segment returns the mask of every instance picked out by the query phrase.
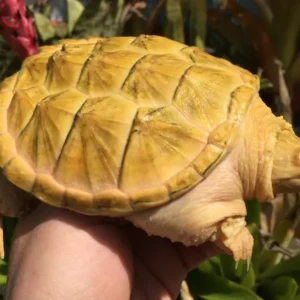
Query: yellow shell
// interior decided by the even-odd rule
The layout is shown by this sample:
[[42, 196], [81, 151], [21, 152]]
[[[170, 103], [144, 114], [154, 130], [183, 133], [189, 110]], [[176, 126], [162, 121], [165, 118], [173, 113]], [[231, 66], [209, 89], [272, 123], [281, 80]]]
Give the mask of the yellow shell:
[[188, 191], [205, 178], [235, 145], [241, 123], [253, 98], [257, 94], [258, 80], [256, 76], [222, 59], [215, 58], [198, 49], [162, 37], [141, 35], [137, 37], [92, 38], [84, 40], [62, 40], [58, 45], [42, 47], [40, 53], [25, 60], [20, 71], [3, 82], [0, 87], [0, 164], [4, 174], [13, 184], [31, 193], [44, 202], [87, 214], [119, 216], [160, 205], [178, 197]]

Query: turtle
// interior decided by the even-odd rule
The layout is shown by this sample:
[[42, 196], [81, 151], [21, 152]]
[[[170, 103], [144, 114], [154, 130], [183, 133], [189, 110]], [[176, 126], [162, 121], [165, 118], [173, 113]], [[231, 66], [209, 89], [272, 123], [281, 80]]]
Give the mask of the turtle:
[[40, 47], [39, 53], [24, 59], [19, 71], [4, 80], [0, 87], [0, 146], [1, 184], [2, 191], [0, 209], [1, 215], [18, 217], [28, 209], [30, 203], [36, 201], [88, 215], [97, 215], [130, 222], [150, 235], [159, 236], [188, 246], [197, 245], [210, 241], [237, 261], [241, 259], [250, 260], [252, 253], [253, 239], [246, 226], [245, 218], [247, 214], [245, 201], [254, 198], [261, 202], [271, 201], [277, 193], [300, 190], [300, 141], [293, 131], [292, 126], [281, 117], [275, 116], [259, 95], [260, 84], [258, 76], [222, 58], [217, 58], [194, 46], [189, 46], [162, 36], [151, 35], [138, 36], [88, 37], [84, 39], [62, 39], [57, 44]]

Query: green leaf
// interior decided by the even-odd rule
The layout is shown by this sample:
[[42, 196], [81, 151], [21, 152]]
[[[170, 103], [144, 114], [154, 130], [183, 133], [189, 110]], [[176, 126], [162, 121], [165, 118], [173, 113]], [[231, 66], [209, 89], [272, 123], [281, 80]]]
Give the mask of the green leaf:
[[60, 23], [62, 24], [58, 24], [54, 26], [55, 32], [57, 37], [61, 39], [62, 38], [66, 37], [67, 36], [69, 32], [68, 31], [68, 24], [64, 23]]
[[252, 223], [247, 226], [247, 227], [249, 231], [252, 235], [254, 240], [254, 243], [252, 253], [251, 263], [255, 274], [258, 274], [259, 272], [260, 261], [261, 245], [260, 239], [261, 237], [260, 230], [258, 225], [254, 223]]
[[125, 7], [124, 0], [113, 1], [109, 0], [93, 0], [86, 6], [84, 11], [77, 22], [75, 27], [72, 33], [72, 37], [79, 38], [84, 38], [87, 36], [98, 36], [107, 37], [119, 35], [123, 32], [124, 21], [123, 15]]
[[[224, 276], [228, 279], [231, 280], [235, 281], [239, 278], [238, 277], [236, 273], [236, 267], [235, 269], [236, 263], [232, 257], [228, 255], [224, 254], [220, 254], [220, 260]], [[240, 266], [240, 263], [239, 264]]]
[[273, 266], [268, 269], [263, 273], [258, 276], [258, 279], [261, 280], [272, 278], [275, 278], [281, 276], [289, 276], [294, 278], [297, 282], [298, 284], [300, 281], [300, 254], [297, 255], [287, 260], [285, 260], [278, 264]]
[[248, 271], [243, 278], [241, 282], [241, 284], [249, 288], [250, 289], [254, 289], [256, 282], [256, 275], [253, 266], [252, 262], [251, 264]]
[[247, 224], [255, 223], [258, 227], [260, 224], [260, 216], [261, 208], [260, 203], [255, 199], [251, 199], [253, 200], [248, 200], [245, 202], [247, 210], [247, 214], [246, 219]]
[[267, 281], [263, 285], [259, 287], [259, 292], [261, 296], [265, 299], [276, 300], [294, 300], [297, 292], [298, 286], [297, 282], [291, 277], [285, 276], [276, 279], [272, 281], [271, 280]]
[[71, 34], [74, 28], [77, 21], [81, 15], [84, 10], [84, 6], [77, 0], [67, 0], [68, 14], [68, 28], [69, 34]]
[[207, 10], [207, 1], [205, 0], [190, 0], [190, 30], [189, 39], [190, 39], [189, 43], [198, 47], [204, 50], [206, 34]]
[[[286, 219], [278, 223], [273, 231], [271, 238], [271, 240], [273, 240], [280, 244], [281, 246], [288, 247], [289, 244], [293, 238], [295, 233], [294, 226], [294, 222], [290, 220]], [[282, 253], [274, 252], [276, 251], [271, 251], [266, 248], [264, 248], [261, 253], [260, 260], [260, 267], [261, 271], [267, 270], [272, 266], [279, 263], [283, 257]]]
[[249, 267], [249, 270], [247, 270], [247, 262], [242, 260], [238, 262], [238, 265], [231, 256], [223, 254], [221, 254], [220, 257], [223, 272], [226, 278], [246, 286], [251, 289], [253, 288], [255, 284], [256, 276], [253, 268], [253, 264], [251, 263]]
[[50, 39], [54, 37], [55, 35], [55, 31], [49, 19], [44, 15], [40, 13], [35, 13], [34, 15], [36, 27], [39, 34], [42, 40], [45, 41]]
[[298, 48], [297, 44], [299, 35], [300, 25], [300, 2], [297, 0], [280, 1], [270, 1], [271, 7], [272, 7], [273, 17], [271, 25], [269, 29], [269, 34], [272, 40], [273, 46], [276, 52], [276, 56], [283, 64], [283, 68], [286, 69], [289, 67], [292, 60], [295, 56]]
[[248, 225], [247, 227], [250, 232], [252, 235], [254, 240], [254, 244], [253, 246], [251, 262], [252, 262], [252, 267], [255, 274], [258, 274], [259, 270], [260, 262], [260, 254], [261, 250], [260, 241], [260, 230], [259, 232], [261, 213], [261, 206], [259, 202], [255, 199], [250, 200], [246, 201], [246, 205], [247, 211], [246, 221]]
[[260, 83], [260, 90], [268, 89], [269, 88], [273, 88], [274, 86], [272, 82], [271, 82], [266, 78], [261, 78]]
[[179, 42], [185, 43], [184, 34], [184, 28], [182, 10], [180, 0], [167, 0], [166, 6], [166, 10], [167, 18], [168, 22], [166, 28], [166, 35], [171, 38]]
[[285, 276], [286, 277], [281, 277], [274, 280], [271, 286], [272, 291], [274, 296], [274, 299], [279, 300], [292, 300], [295, 296], [297, 292], [298, 286], [297, 282], [291, 277]]
[[238, 284], [234, 282], [211, 273], [205, 272], [197, 269], [189, 273], [187, 280], [188, 284], [189, 282], [190, 291], [194, 297], [201, 297], [201, 299], [214, 300], [234, 300], [238, 299], [249, 300], [261, 300], [261, 298], [252, 291], [246, 287]]
[[215, 256], [208, 259], [202, 263], [198, 266], [198, 269], [205, 272], [214, 273], [214, 274], [224, 276], [224, 274], [221, 263], [220, 258], [220, 256]]
[[7, 280], [7, 276], [8, 266], [6, 261], [0, 259], [0, 295], [3, 295]]

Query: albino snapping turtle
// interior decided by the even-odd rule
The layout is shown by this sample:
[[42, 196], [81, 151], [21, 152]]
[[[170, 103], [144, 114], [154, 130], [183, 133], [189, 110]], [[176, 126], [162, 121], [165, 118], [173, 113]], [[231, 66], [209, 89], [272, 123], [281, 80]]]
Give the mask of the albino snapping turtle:
[[225, 60], [214, 57], [195, 47], [190, 47], [163, 37], [143, 35], [136, 37], [90, 38], [83, 40], [62, 40], [58, 45], [42, 47], [39, 54], [31, 56], [24, 61], [20, 71], [4, 81], [0, 88], [0, 162], [2, 170], [1, 187], [2, 191], [0, 209], [1, 215], [18, 216], [26, 207], [26, 198], [18, 196], [22, 189], [47, 204], [65, 208], [85, 214], [118, 217], [123, 217], [152, 235], [156, 235], [188, 245], [198, 245], [206, 241], [212, 241], [237, 260], [251, 258], [253, 240], [245, 225], [246, 210], [244, 200], [255, 197], [260, 201], [268, 201], [274, 198], [274, 193], [290, 190], [300, 190], [300, 142], [287, 122], [274, 116], [258, 95], [259, 81], [257, 77]]

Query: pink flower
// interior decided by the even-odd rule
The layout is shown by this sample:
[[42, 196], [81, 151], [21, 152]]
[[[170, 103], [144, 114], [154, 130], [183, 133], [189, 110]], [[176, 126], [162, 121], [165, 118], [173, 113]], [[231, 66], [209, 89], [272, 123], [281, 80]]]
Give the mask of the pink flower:
[[33, 20], [26, 7], [24, 0], [0, 0], [0, 32], [6, 40], [11, 48], [16, 52], [20, 59], [24, 59], [28, 56], [34, 54], [38, 52], [38, 46], [36, 38], [36, 34], [35, 29], [33, 25]]

